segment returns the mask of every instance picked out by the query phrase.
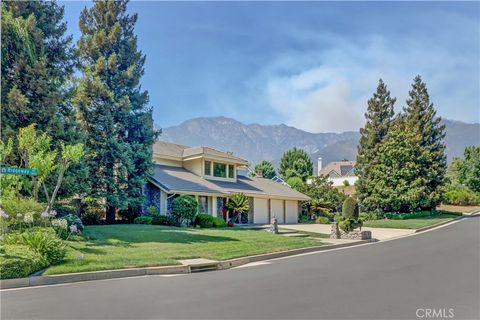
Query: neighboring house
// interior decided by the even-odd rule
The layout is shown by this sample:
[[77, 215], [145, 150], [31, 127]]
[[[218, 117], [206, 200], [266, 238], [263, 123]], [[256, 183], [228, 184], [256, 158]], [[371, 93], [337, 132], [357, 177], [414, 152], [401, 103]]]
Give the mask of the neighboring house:
[[333, 186], [341, 186], [345, 185], [345, 181], [347, 181], [349, 185], [353, 186], [358, 179], [358, 178], [355, 174], [355, 161], [339, 161], [331, 162], [323, 168], [322, 165], [322, 158], [318, 158], [318, 176], [322, 175], [327, 176], [329, 181], [333, 182]]
[[230, 219], [226, 209], [229, 194], [242, 192], [249, 197], [250, 209], [237, 223], [262, 224], [268, 223], [274, 215], [280, 223], [297, 223], [301, 202], [309, 200], [309, 197], [289, 187], [264, 178], [242, 176], [237, 173], [247, 166], [248, 162], [229, 153], [223, 152], [207, 147], [190, 147], [157, 140], [153, 147], [153, 157], [155, 164], [154, 174], [150, 178], [145, 188], [146, 206], [156, 205], [163, 216], [171, 213], [172, 201], [176, 196], [184, 194], [195, 196], [199, 204], [199, 212], [208, 213], [216, 217], [220, 217], [226, 220]]

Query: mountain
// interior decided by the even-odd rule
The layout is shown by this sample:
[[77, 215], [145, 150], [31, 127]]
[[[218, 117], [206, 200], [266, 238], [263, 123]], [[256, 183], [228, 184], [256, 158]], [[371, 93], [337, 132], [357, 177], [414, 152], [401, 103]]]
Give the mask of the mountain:
[[[263, 160], [269, 160], [277, 164], [282, 155], [285, 151], [294, 147], [302, 148], [309, 153], [316, 167], [318, 157], [322, 157], [324, 165], [332, 161], [345, 159], [354, 160], [356, 156], [356, 147], [360, 133], [351, 131], [340, 133], [311, 133], [283, 124], [276, 125], [244, 124], [234, 119], [222, 117], [207, 117], [190, 119], [176, 126], [164, 128], [160, 139], [167, 141], [193, 146], [209, 146], [224, 151], [229, 151], [240, 157], [244, 158], [255, 164]], [[446, 136], [447, 154], [449, 161], [454, 157], [462, 156], [465, 146], [474, 145], [480, 145], [480, 124], [470, 124], [458, 121], [448, 120], [442, 120], [446, 126]]]

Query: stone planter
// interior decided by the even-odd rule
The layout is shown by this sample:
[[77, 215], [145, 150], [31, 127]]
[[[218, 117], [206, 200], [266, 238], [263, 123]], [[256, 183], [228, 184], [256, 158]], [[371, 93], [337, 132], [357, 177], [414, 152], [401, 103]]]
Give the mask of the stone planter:
[[338, 224], [335, 222], [331, 225], [331, 229], [330, 238], [333, 239], [340, 239], [361, 240], [367, 240], [372, 238], [371, 235], [371, 231], [365, 231], [355, 230], [348, 232], [346, 232], [338, 228]]

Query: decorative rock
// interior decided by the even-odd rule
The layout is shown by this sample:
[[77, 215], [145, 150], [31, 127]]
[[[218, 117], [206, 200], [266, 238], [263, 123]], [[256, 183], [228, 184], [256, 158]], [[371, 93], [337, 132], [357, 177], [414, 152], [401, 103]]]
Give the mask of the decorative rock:
[[372, 238], [371, 233], [371, 231], [365, 231], [355, 230], [348, 232], [346, 232], [338, 228], [338, 224], [336, 222], [332, 224], [331, 229], [330, 238], [333, 239], [340, 239], [361, 240], [365, 240], [370, 239]]
[[270, 230], [270, 232], [276, 234], [278, 234], [278, 222], [275, 216], [271, 219]]

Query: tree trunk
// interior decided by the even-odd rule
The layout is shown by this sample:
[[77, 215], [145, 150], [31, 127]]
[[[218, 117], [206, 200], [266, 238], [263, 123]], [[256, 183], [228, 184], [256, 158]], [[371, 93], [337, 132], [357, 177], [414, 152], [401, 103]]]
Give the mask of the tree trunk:
[[116, 207], [112, 205], [108, 205], [106, 209], [106, 219], [107, 223], [114, 223], [115, 221], [115, 219]]
[[59, 190], [63, 180], [64, 174], [66, 169], [66, 165], [64, 164], [63, 164], [60, 171], [59, 177], [58, 177], [56, 185], [49, 202], [48, 203], [47, 212], [50, 212], [53, 207], [54, 202], [57, 194]]

